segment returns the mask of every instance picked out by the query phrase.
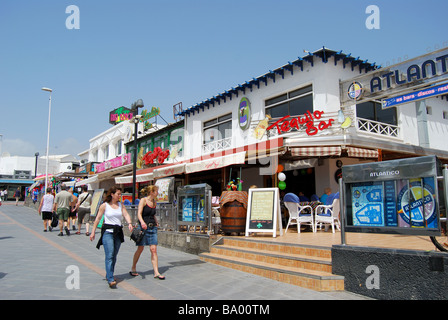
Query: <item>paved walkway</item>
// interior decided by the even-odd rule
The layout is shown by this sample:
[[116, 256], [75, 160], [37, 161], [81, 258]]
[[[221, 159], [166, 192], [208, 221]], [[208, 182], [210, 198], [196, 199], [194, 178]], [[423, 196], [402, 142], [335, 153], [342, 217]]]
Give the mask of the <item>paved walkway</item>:
[[103, 248], [96, 249], [96, 242], [99, 237], [99, 230], [95, 241], [91, 242], [84, 232], [84, 225], [81, 231], [83, 235], [57, 236], [59, 231], [43, 232], [43, 222], [35, 210], [21, 205], [17, 206], [12, 202], [0, 206], [0, 300], [16, 299], [21, 300], [33, 299], [46, 300], [62, 299], [67, 300], [79, 299], [100, 300], [108, 299], [119, 300], [138, 300], [142, 299], [171, 300], [310, 300], [362, 300], [366, 298], [347, 292], [318, 292], [208, 263], [202, 262], [197, 256], [158, 246], [159, 269], [167, 278], [163, 281], [154, 279], [149, 249], [145, 248], [137, 267], [140, 276], [132, 277], [129, 274], [132, 258], [135, 251], [135, 245], [128, 237], [122, 245], [118, 257], [115, 273], [118, 282], [117, 289], [110, 289], [105, 279], [104, 258]]

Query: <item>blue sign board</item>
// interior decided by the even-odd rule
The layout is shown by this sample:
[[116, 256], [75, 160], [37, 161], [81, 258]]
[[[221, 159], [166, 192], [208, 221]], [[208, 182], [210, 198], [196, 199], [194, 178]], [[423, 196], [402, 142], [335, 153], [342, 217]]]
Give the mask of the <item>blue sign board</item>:
[[388, 99], [384, 99], [382, 103], [382, 109], [391, 107], [402, 104], [420, 100], [436, 96], [446, 94], [448, 93], [448, 84], [444, 84], [439, 86], [429, 87], [424, 89], [403, 95]]

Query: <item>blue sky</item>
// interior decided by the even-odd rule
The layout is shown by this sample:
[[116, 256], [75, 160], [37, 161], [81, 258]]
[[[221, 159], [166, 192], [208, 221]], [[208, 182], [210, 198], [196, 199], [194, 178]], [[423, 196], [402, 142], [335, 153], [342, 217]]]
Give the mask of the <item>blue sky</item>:
[[[51, 119], [50, 154], [76, 154], [89, 148], [89, 139], [110, 128], [107, 117], [110, 111], [121, 106], [129, 107], [135, 100], [142, 98], [148, 111], [153, 106], [160, 107], [165, 120], [173, 122], [173, 105], [179, 102], [186, 108], [305, 55], [304, 50], [314, 51], [324, 47], [342, 52], [385, 66], [448, 46], [448, 20], [446, 16], [448, 2], [444, 0], [339, 0], [304, 1], [300, 0], [90, 0], [83, 1], [72, 0], [0, 0], [0, 132], [2, 136], [2, 152], [8, 152], [12, 155], [33, 156], [35, 152], [45, 155], [48, 114], [48, 94], [40, 89], [45, 86], [53, 89]], [[366, 26], [366, 20], [370, 15], [365, 12], [368, 5], [376, 5], [380, 10], [380, 29], [369, 30]], [[80, 12], [80, 29], [66, 29], [66, 20], [71, 15], [65, 11], [69, 5], [76, 5]]]

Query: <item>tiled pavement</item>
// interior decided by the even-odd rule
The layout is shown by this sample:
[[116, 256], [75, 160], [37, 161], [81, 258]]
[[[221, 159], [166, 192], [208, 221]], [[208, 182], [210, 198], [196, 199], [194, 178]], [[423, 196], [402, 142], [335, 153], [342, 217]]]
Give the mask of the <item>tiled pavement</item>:
[[0, 300], [26, 300], [30, 299], [47, 300], [136, 300], [145, 299], [168, 300], [344, 300], [363, 300], [368, 298], [346, 292], [318, 292], [212, 264], [200, 261], [198, 256], [158, 246], [159, 269], [167, 278], [163, 281], [154, 279], [149, 250], [145, 248], [137, 267], [140, 276], [130, 277], [129, 272], [136, 245], [127, 237], [119, 252], [115, 273], [118, 282], [117, 289], [110, 289], [105, 279], [104, 252], [102, 246], [99, 251], [95, 248], [99, 233], [92, 243], [84, 233], [84, 225], [81, 231], [83, 235], [57, 236], [58, 231], [44, 232], [41, 218], [35, 210], [21, 205], [17, 206], [12, 202], [0, 206]]

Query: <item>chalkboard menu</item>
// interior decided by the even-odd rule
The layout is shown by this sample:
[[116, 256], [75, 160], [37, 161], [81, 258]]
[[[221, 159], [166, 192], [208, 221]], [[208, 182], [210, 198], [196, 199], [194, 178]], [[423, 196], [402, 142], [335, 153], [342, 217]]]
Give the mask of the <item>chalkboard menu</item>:
[[280, 204], [278, 188], [256, 188], [254, 189], [249, 189], [249, 193], [247, 213], [246, 224], [246, 236], [248, 236], [250, 232], [272, 232], [274, 237], [276, 236], [278, 223], [280, 223], [280, 233], [282, 236], [282, 230], [280, 214]]

